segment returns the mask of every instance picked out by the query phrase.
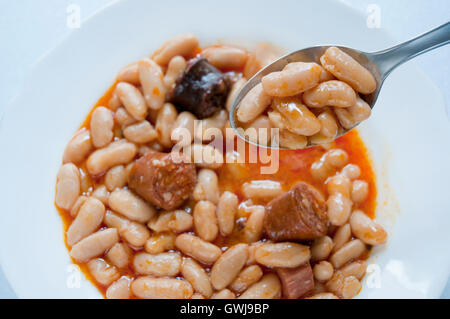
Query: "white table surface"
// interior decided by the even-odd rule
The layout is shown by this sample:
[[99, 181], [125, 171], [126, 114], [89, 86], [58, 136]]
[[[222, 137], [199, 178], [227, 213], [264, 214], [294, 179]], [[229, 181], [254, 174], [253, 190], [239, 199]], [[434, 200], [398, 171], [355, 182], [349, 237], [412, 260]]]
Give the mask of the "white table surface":
[[[81, 10], [81, 20], [85, 19], [97, 10], [116, 0], [0, 0], [0, 37], [2, 44], [0, 54], [0, 114], [8, 103], [19, 91], [31, 67], [49, 50], [59, 43], [71, 30], [67, 25], [67, 9], [70, 4], [77, 4]], [[340, 0], [367, 14], [370, 5], [377, 5], [380, 10], [380, 17], [381, 27], [386, 29], [399, 41], [404, 41], [450, 20], [450, 0]], [[432, 79], [441, 90], [444, 95], [447, 107], [447, 115], [449, 115], [450, 95], [450, 45], [416, 58], [414, 62]], [[15, 294], [9, 285], [0, 268], [0, 298], [15, 298]], [[441, 297], [450, 299], [450, 281]]]

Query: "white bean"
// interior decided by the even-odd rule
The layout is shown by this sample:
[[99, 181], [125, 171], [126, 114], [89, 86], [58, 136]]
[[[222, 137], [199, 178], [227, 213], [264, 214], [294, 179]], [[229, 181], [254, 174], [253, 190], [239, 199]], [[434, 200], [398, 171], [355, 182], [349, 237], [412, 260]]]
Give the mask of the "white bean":
[[110, 211], [107, 211], [104, 220], [104, 222], [108, 227], [117, 229], [121, 237], [131, 245], [134, 247], [142, 247], [146, 242], [150, 236], [149, 230], [143, 225], [139, 223], [131, 221], [126, 218], [114, 213]]
[[145, 201], [130, 191], [123, 189], [118, 189], [111, 193], [108, 203], [110, 207], [121, 214], [132, 220], [142, 223], [148, 222], [156, 213], [155, 209]]
[[369, 185], [366, 181], [358, 180], [354, 180], [352, 186], [351, 197], [353, 201], [357, 204], [359, 204], [363, 202], [367, 199], [369, 192]]
[[335, 108], [335, 112], [338, 118], [341, 125], [346, 129], [351, 129], [359, 123], [365, 120], [370, 117], [371, 113], [371, 109], [369, 105], [365, 101], [358, 97], [357, 96], [356, 103], [352, 106], [344, 109], [342, 108]]
[[351, 298], [357, 295], [361, 289], [361, 284], [356, 277], [352, 276], [345, 277], [340, 271], [336, 271], [331, 280], [327, 282], [326, 286], [331, 292], [340, 297], [346, 299]]
[[185, 254], [192, 257], [202, 263], [209, 265], [213, 264], [220, 256], [222, 252], [220, 248], [210, 243], [203, 240], [198, 237], [186, 234], [182, 234], [177, 237], [175, 244], [177, 248]]
[[252, 88], [249, 92], [243, 99], [240, 104], [237, 110], [237, 118], [240, 122], [244, 123], [248, 123], [257, 118], [260, 114], [264, 112], [267, 107], [269, 106], [272, 101], [272, 97], [266, 94], [263, 89], [262, 84], [259, 84]]
[[235, 215], [236, 217], [239, 202], [238, 197], [233, 193], [227, 191], [222, 194], [219, 200], [216, 212], [220, 233], [224, 236], [230, 235], [233, 231], [235, 220]]
[[110, 99], [108, 102], [108, 108], [113, 111], [115, 112], [116, 111], [121, 107], [123, 106], [121, 101], [117, 94], [115, 88]]
[[141, 81], [142, 89], [144, 94], [144, 98], [149, 108], [155, 110], [159, 110], [163, 105], [165, 101], [167, 90], [164, 83], [164, 77], [162, 72], [161, 67], [152, 60], [145, 58], [147, 59], [140, 60], [138, 64], [140, 83]]
[[265, 243], [270, 243], [270, 241], [265, 241], [267, 242], [255, 242], [250, 244], [249, 247], [249, 254], [248, 259], [246, 265], [254, 265], [256, 262], [255, 254], [257, 249], [262, 245]]
[[130, 125], [123, 130], [123, 133], [126, 139], [134, 143], [143, 144], [151, 142], [155, 140], [158, 136], [157, 132], [151, 124], [147, 121], [143, 121], [138, 123]]
[[208, 201], [200, 201], [195, 205], [193, 214], [195, 230], [199, 237], [206, 241], [212, 242], [217, 236], [219, 231], [217, 221], [215, 210], [215, 205]]
[[194, 132], [195, 133], [194, 137], [195, 141], [209, 142], [217, 138], [222, 138], [222, 132], [228, 120], [228, 112], [223, 109], [214, 114], [214, 115], [210, 117], [197, 122]]
[[186, 111], [179, 114], [173, 126], [171, 135], [171, 139], [173, 143], [178, 144], [182, 146], [187, 146], [191, 144], [194, 138], [194, 125], [197, 118], [191, 113]]
[[106, 292], [106, 298], [109, 299], [130, 299], [131, 295], [130, 288], [131, 279], [125, 276], [119, 279], [113, 283], [109, 286]]
[[72, 207], [70, 211], [71, 216], [74, 218], [76, 217], [79, 212], [79, 211], [81, 207], [86, 201], [89, 198], [86, 196], [79, 196], [75, 203]]
[[137, 122], [137, 120], [129, 114], [127, 110], [123, 107], [119, 107], [116, 111], [114, 115], [114, 119], [117, 124], [123, 128], [128, 126]]
[[67, 232], [67, 244], [72, 247], [75, 244], [84, 238], [96, 231], [101, 224], [105, 213], [105, 208], [103, 204], [97, 199], [91, 197], [87, 199], [85, 203], [81, 207], [77, 216], [70, 226]]
[[245, 78], [250, 79], [259, 71], [264, 67], [271, 63], [281, 56], [283, 53], [281, 49], [269, 43], [265, 42], [266, 43], [261, 43], [257, 44], [256, 49], [255, 47], [254, 53], [250, 53], [246, 64], [244, 70], [244, 74]]
[[225, 155], [225, 161], [227, 165], [227, 173], [236, 180], [245, 178], [247, 175], [247, 166], [243, 163], [245, 163], [245, 158], [239, 153], [235, 151], [228, 151]]
[[217, 290], [223, 289], [229, 285], [236, 277], [244, 266], [247, 260], [248, 256], [248, 245], [244, 244], [238, 244], [227, 249], [215, 263], [211, 270], [211, 280], [213, 287]]
[[280, 72], [273, 72], [263, 77], [261, 81], [266, 94], [276, 97], [283, 97], [294, 96], [314, 87], [319, 83], [322, 71], [320, 65], [313, 63], [297, 62]]
[[226, 105], [226, 109], [229, 113], [230, 112], [235, 99], [240, 91], [246, 83], [248, 81], [244, 78], [240, 78], [239, 80], [234, 83], [227, 98]]
[[349, 84], [357, 91], [363, 94], [371, 94], [376, 88], [376, 82], [372, 74], [349, 55], [338, 48], [334, 47], [330, 47], [320, 59], [322, 66], [337, 78]]
[[332, 264], [326, 261], [321, 261], [321, 262], [315, 265], [313, 269], [313, 273], [316, 280], [323, 282], [327, 281], [331, 279], [334, 273], [334, 269]]
[[190, 282], [195, 291], [199, 293], [204, 296], [209, 297], [213, 294], [213, 290], [211, 284], [210, 279], [204, 268], [200, 266], [197, 262], [190, 258], [184, 258], [181, 269], [181, 273], [186, 280]]
[[324, 159], [324, 155], [322, 158], [314, 162], [311, 166], [310, 172], [314, 179], [318, 181], [322, 181], [326, 179], [332, 172], [332, 168]]
[[318, 300], [325, 299], [323, 300], [332, 299], [339, 299], [338, 297], [331, 293], [322, 292], [324, 293], [319, 293], [314, 295], [310, 297], [305, 298], [308, 299], [320, 299]]
[[339, 227], [335, 233], [333, 240], [334, 243], [333, 252], [337, 251], [339, 249], [351, 239], [351, 229], [350, 224], [346, 224], [344, 225]]
[[92, 114], [90, 122], [90, 126], [92, 138], [93, 145], [97, 148], [101, 148], [107, 146], [112, 140], [114, 136], [113, 128], [114, 126], [114, 121], [113, 114], [110, 110], [106, 108], [101, 106], [96, 108]]
[[224, 289], [220, 291], [219, 291], [212, 296], [211, 299], [235, 299], [236, 297], [234, 293], [228, 289]]
[[135, 256], [133, 262], [133, 266], [135, 270], [138, 274], [145, 275], [150, 275], [158, 277], [174, 277], [180, 272], [182, 260], [179, 254], [175, 253], [162, 253], [154, 255], [145, 253], [140, 253]]
[[198, 174], [197, 179], [197, 183], [195, 187], [193, 192], [193, 196], [196, 201], [200, 201], [204, 200], [209, 201], [215, 204], [219, 203], [219, 195], [220, 197], [219, 188], [219, 184], [217, 174], [213, 170], [207, 169], [201, 169]]
[[371, 113], [371, 109], [367, 102], [362, 99], [359, 97], [357, 97], [356, 102], [356, 104], [355, 104], [349, 108], [348, 109], [348, 110], [352, 116], [354, 121], [358, 123], [359, 123], [365, 120], [370, 117]]
[[183, 232], [187, 231], [192, 228], [193, 224], [193, 219], [192, 215], [181, 210], [177, 210], [172, 212], [166, 212], [160, 213], [158, 217], [152, 220], [148, 224], [149, 228], [156, 232], [165, 232], [170, 231], [179, 232]]
[[68, 163], [70, 164], [64, 164], [60, 169], [57, 176], [56, 195], [55, 201], [57, 206], [61, 208], [66, 210], [70, 210], [77, 200], [80, 193], [80, 174], [77, 168], [74, 164]]
[[174, 105], [170, 103], [165, 103], [158, 113], [156, 121], [155, 128], [158, 134], [158, 140], [161, 145], [168, 148], [172, 146], [171, 134], [173, 126], [177, 118], [178, 113]]
[[331, 224], [337, 226], [341, 226], [345, 224], [348, 220], [350, 216], [352, 207], [352, 201], [341, 193], [337, 193], [330, 195], [327, 201], [328, 210], [327, 212], [329, 220]]
[[350, 224], [353, 234], [359, 239], [365, 243], [374, 246], [380, 245], [386, 243], [387, 239], [387, 234], [383, 227], [371, 219], [363, 212], [359, 210], [355, 210], [352, 214], [350, 218]]
[[105, 205], [109, 204], [108, 203], [109, 193], [105, 185], [99, 185], [92, 193], [92, 197], [93, 197], [99, 200]]
[[94, 184], [90, 175], [81, 167], [80, 169], [79, 167], [80, 179], [80, 189], [81, 193], [87, 193], [92, 192], [93, 186]]
[[99, 231], [83, 239], [73, 246], [70, 252], [71, 257], [72, 257], [79, 262], [86, 262], [93, 258], [98, 256], [104, 253], [108, 249], [115, 245], [118, 242], [119, 238], [117, 230], [113, 228], [108, 229]]
[[356, 101], [356, 94], [354, 90], [347, 83], [340, 81], [334, 80], [330, 80], [332, 81], [323, 82], [308, 91], [304, 92], [303, 96], [303, 100], [306, 105], [311, 108], [320, 108], [326, 106], [333, 106], [341, 108], [347, 108], [355, 105]]
[[242, 68], [245, 64], [248, 57], [246, 52], [241, 49], [233, 47], [221, 46], [223, 47], [211, 47], [206, 49], [202, 51], [201, 55], [207, 59], [209, 63], [216, 67], [220, 69], [238, 69]]
[[70, 140], [65, 149], [63, 157], [63, 162], [64, 164], [68, 163], [72, 163], [76, 164], [80, 163], [85, 160], [85, 159], [89, 154], [93, 148], [91, 140], [90, 132], [84, 128], [83, 128]]
[[327, 190], [329, 195], [333, 195], [337, 193], [341, 193], [344, 196], [350, 198], [350, 193], [351, 183], [349, 179], [345, 176], [341, 174], [337, 174], [329, 178], [326, 182]]
[[367, 263], [363, 260], [359, 260], [354, 262], [353, 262], [343, 267], [339, 270], [344, 276], [344, 277], [353, 276], [360, 280], [363, 278], [366, 272], [367, 267]]
[[94, 185], [93, 181], [91, 177], [85, 170], [83, 167], [79, 167], [80, 179], [80, 189], [81, 193], [88, 194], [86, 193], [92, 192], [93, 186]]
[[187, 281], [176, 279], [159, 278], [155, 278], [148, 276], [143, 276], [145, 277], [140, 277], [133, 281], [131, 285], [131, 289], [134, 295], [140, 298], [145, 299], [189, 299], [193, 294], [193, 288]]
[[317, 134], [321, 129], [321, 123], [311, 111], [304, 105], [302, 103], [301, 99], [297, 97], [291, 97], [287, 98], [275, 98], [272, 107], [282, 115], [283, 126], [280, 128], [285, 128], [292, 132], [300, 135], [311, 136]]
[[310, 137], [309, 138], [309, 144], [312, 145], [324, 145], [333, 142], [334, 138], [325, 136], [321, 133], [320, 132]]
[[286, 129], [282, 129], [279, 133], [279, 142], [280, 146], [290, 149], [301, 149], [305, 148], [308, 144], [308, 139], [306, 136], [300, 135], [293, 133]]
[[174, 234], [170, 233], [161, 233], [163, 234], [154, 235], [148, 239], [146, 243], [145, 244], [145, 251], [151, 254], [157, 254], [172, 250], [175, 248], [175, 243], [176, 237]]
[[320, 79], [320, 83], [329, 81], [337, 79], [333, 76], [333, 75], [322, 67]]
[[349, 156], [348, 155], [344, 150], [340, 149], [332, 149], [328, 151], [328, 152], [324, 154], [324, 158], [325, 162], [333, 167], [338, 168], [344, 167], [347, 164]]
[[311, 259], [314, 261], [318, 261], [327, 259], [333, 248], [334, 244], [331, 238], [327, 236], [323, 236], [315, 240], [312, 246], [311, 247]]
[[356, 179], [360, 176], [361, 172], [360, 168], [357, 165], [353, 164], [348, 164], [342, 169], [341, 173], [344, 177], [345, 176], [351, 180], [355, 180]]
[[265, 212], [264, 206], [255, 206], [252, 211], [246, 222], [243, 232], [245, 242], [250, 243], [257, 242], [261, 238], [263, 231]]
[[119, 165], [112, 168], [106, 173], [104, 181], [105, 185], [109, 191], [112, 191], [117, 188], [121, 188], [125, 186], [127, 184], [127, 180], [128, 180], [125, 168], [123, 165]]
[[122, 243], [117, 243], [109, 250], [106, 256], [111, 263], [115, 266], [119, 268], [123, 268], [127, 267], [131, 258], [131, 250], [126, 244]]
[[281, 297], [281, 284], [279, 278], [274, 274], [267, 274], [259, 281], [248, 288], [244, 293], [240, 295], [239, 299], [276, 299]]
[[242, 186], [242, 192], [246, 198], [255, 199], [260, 199], [269, 200], [274, 198], [282, 194], [283, 192], [281, 185], [279, 182], [268, 180], [255, 180], [248, 183], [244, 183]]
[[264, 115], [260, 115], [253, 121], [249, 124], [244, 126], [245, 129], [244, 136], [248, 138], [252, 142], [261, 145], [269, 145], [272, 139], [272, 132], [271, 130], [273, 126], [268, 116]]
[[109, 285], [120, 277], [120, 275], [116, 267], [109, 265], [105, 260], [98, 258], [100, 259], [94, 259], [88, 262], [87, 266], [90, 273], [95, 279], [99, 283], [105, 286]]
[[253, 284], [260, 280], [263, 275], [263, 272], [261, 268], [257, 265], [251, 265], [242, 270], [235, 280], [234, 280], [230, 286], [230, 288], [234, 291], [238, 293], [240, 293], [244, 291]]
[[224, 163], [224, 159], [223, 155], [220, 150], [210, 145], [197, 144], [193, 144], [190, 148], [187, 149], [187, 156], [190, 156], [191, 159], [196, 166], [201, 168], [216, 169], [222, 167]]
[[327, 111], [321, 113], [317, 118], [320, 122], [321, 124], [321, 128], [320, 132], [323, 136], [333, 138], [337, 136], [339, 127], [338, 128], [338, 123], [336, 118], [331, 110], [327, 110]]
[[137, 152], [137, 147], [133, 144], [120, 140], [110, 144], [106, 147], [98, 150], [91, 154], [87, 160], [86, 164], [88, 171], [91, 175], [99, 175], [111, 168], [118, 165], [127, 164], [134, 158]]
[[137, 88], [130, 84], [125, 82], [121, 82], [117, 84], [116, 90], [119, 97], [125, 108], [129, 114], [139, 121], [145, 120], [148, 113], [148, 109], [144, 98], [141, 92]]
[[187, 57], [192, 54], [197, 47], [198, 47], [199, 41], [197, 37], [191, 34], [184, 34], [170, 40], [166, 42], [155, 52], [153, 56], [153, 60], [160, 65], [167, 65], [174, 56], [180, 56]]
[[134, 85], [139, 86], [140, 84], [139, 74], [138, 67], [138, 63], [133, 63], [120, 70], [116, 78], [118, 82], [127, 82]]
[[164, 82], [166, 87], [170, 90], [174, 88], [176, 83], [177, 78], [180, 76], [185, 69], [187, 65], [186, 60], [181, 56], [174, 56], [170, 61], [168, 65], [166, 74], [164, 78]]
[[333, 254], [330, 259], [330, 263], [331, 262], [335, 268], [339, 268], [344, 265], [348, 262], [362, 255], [366, 251], [366, 247], [364, 243], [359, 239], [355, 239], [347, 243]]

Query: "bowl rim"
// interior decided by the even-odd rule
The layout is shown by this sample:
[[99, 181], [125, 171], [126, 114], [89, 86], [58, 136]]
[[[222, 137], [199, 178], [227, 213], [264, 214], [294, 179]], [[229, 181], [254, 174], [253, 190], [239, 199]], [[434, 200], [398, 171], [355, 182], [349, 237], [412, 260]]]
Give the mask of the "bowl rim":
[[[8, 115], [15, 104], [20, 99], [26, 88], [32, 80], [34, 74], [38, 66], [52, 59], [52, 55], [55, 54], [56, 50], [60, 47], [71, 41], [71, 40], [80, 30], [72, 30], [50, 49], [39, 58], [30, 69], [22, 86], [19, 90], [19, 93], [9, 101], [4, 110], [0, 115], [0, 133], [2, 130], [3, 124], [7, 119]], [[83, 19], [83, 25], [89, 24], [99, 16], [103, 14], [108, 14], [108, 11], [117, 6], [118, 4], [131, 3], [131, 0], [115, 0], [97, 9], [90, 15]], [[445, 101], [441, 91], [436, 86], [430, 78], [420, 68], [414, 67], [417, 71], [421, 73], [428, 82], [429, 85], [434, 87], [437, 92], [442, 103], [445, 107]], [[2, 258], [2, 254], [0, 254], [0, 266], [2, 266], [5, 276], [14, 291], [19, 298], [20, 296], [15, 287], [15, 283], [10, 281], [9, 271], [3, 266], [7, 263]], [[358, 15], [362, 15], [361, 11], [344, 2], [336, 0], [327, 0], [343, 6], [352, 11]], [[394, 39], [390, 33], [385, 29], [381, 28], [380, 32], [391, 41]], [[450, 263], [448, 266], [447, 278], [450, 273]], [[444, 281], [442, 289], [437, 289], [442, 292], [446, 284]]]

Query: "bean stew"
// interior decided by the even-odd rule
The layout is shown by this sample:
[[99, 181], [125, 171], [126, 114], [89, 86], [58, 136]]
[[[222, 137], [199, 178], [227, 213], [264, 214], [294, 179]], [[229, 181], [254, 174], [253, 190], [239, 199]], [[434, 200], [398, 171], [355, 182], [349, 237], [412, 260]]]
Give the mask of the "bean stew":
[[[95, 105], [64, 151], [62, 165], [57, 175], [55, 204], [64, 222], [65, 242], [73, 261], [107, 299], [148, 298], [205, 299], [261, 298], [322, 299], [352, 298], [360, 292], [371, 248], [386, 243], [387, 234], [383, 227], [374, 221], [377, 191], [375, 177], [367, 151], [356, 130], [328, 143], [305, 150], [269, 151], [240, 141], [229, 127], [228, 111], [239, 90], [253, 74], [276, 58], [280, 52], [270, 45], [262, 43], [252, 50], [225, 45], [200, 47], [196, 35], [185, 34], [168, 41], [150, 56], [126, 67], [118, 73], [115, 83]], [[254, 98], [243, 120], [258, 128], [273, 128], [273, 116], [278, 117], [287, 100], [281, 96], [276, 111], [264, 112], [274, 98], [265, 96], [266, 85], [277, 96], [281, 79], [274, 75], [250, 93]], [[291, 68], [315, 73], [316, 79], [327, 77], [324, 90], [336, 90], [355, 100], [354, 86], [362, 93], [370, 89], [366, 80], [347, 84], [336, 80], [319, 65], [301, 64]], [[309, 107], [319, 110], [319, 130], [336, 119], [331, 106], [342, 107], [323, 100], [319, 90], [308, 84]], [[297, 144], [297, 136], [289, 135], [289, 143]], [[330, 52], [331, 58], [339, 58], [339, 52]], [[347, 102], [345, 95], [334, 104]]]

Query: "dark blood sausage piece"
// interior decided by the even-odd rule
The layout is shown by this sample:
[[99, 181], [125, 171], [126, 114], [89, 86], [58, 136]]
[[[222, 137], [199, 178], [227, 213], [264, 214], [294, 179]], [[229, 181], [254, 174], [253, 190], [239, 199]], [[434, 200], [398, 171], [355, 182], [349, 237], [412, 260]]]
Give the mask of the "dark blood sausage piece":
[[312, 186], [304, 182], [300, 182], [293, 187], [290, 191], [279, 196], [271, 201], [266, 208], [266, 213], [264, 221], [264, 226], [266, 233], [270, 239], [277, 241], [286, 240], [296, 240], [300, 241], [307, 240], [312, 240], [327, 234], [327, 222], [326, 205], [322, 194]]
[[171, 101], [181, 111], [189, 111], [197, 116], [197, 118], [202, 119], [212, 116], [217, 111], [225, 106], [230, 87], [230, 79], [213, 66], [207, 62], [205, 58], [198, 57], [190, 60], [187, 67], [184, 72], [177, 80], [176, 86]]
[[313, 273], [311, 267], [309, 263], [305, 264], [296, 268], [278, 268], [277, 273], [281, 281], [283, 290], [283, 294], [285, 298], [292, 299], [297, 299], [307, 295], [309, 293], [314, 289], [314, 282]]
[[175, 152], [169, 153], [162, 153], [149, 151], [135, 163], [131, 169], [129, 176], [129, 187], [146, 200], [154, 205], [166, 210], [173, 210], [183, 204], [193, 191], [197, 178], [194, 164], [182, 162], [181, 155]]

